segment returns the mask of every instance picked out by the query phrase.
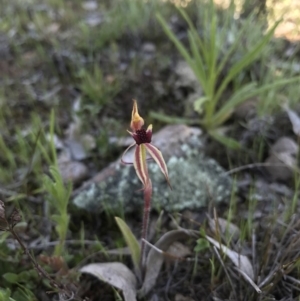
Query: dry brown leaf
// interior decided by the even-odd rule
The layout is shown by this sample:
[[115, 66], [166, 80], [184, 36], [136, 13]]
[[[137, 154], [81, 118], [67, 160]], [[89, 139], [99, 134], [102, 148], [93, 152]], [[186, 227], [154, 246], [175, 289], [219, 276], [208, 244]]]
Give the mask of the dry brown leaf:
[[119, 262], [110, 262], [108, 263], [95, 263], [84, 266], [79, 270], [82, 273], [87, 273], [92, 275], [96, 277], [100, 280], [107, 283], [116, 288], [122, 290], [125, 301], [136, 301], [136, 288], [137, 284], [135, 275], [123, 264]]
[[239, 268], [242, 271], [252, 280], [254, 279], [254, 273], [252, 265], [249, 259], [244, 255], [242, 255], [230, 249], [226, 246], [220, 243], [214, 239], [208, 236], [205, 238], [217, 248], [221, 250], [222, 252], [228, 256], [235, 266]]
[[[137, 294], [142, 297], [146, 295], [154, 286], [161, 269], [162, 265], [164, 261], [165, 257], [162, 253], [159, 253], [156, 249], [152, 248], [149, 253], [147, 258], [146, 267], [146, 272], [143, 284], [141, 288]], [[162, 251], [166, 252], [171, 245], [176, 241], [189, 238], [193, 236], [195, 232], [187, 230], [182, 229], [180, 230], [176, 230], [170, 231], [166, 233], [159, 239], [155, 245], [156, 248]]]
[[69, 269], [63, 257], [61, 256], [49, 256], [41, 254], [39, 257], [40, 261], [49, 266], [50, 266], [53, 271], [58, 273], [61, 275], [65, 275], [68, 273]]

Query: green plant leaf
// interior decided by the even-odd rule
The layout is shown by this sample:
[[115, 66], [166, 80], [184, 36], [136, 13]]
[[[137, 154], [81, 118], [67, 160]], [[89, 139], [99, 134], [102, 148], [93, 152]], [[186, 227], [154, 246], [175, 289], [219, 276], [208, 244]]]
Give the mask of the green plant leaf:
[[[191, 48], [192, 55], [193, 55], [195, 60], [195, 64], [189, 65], [195, 74], [199, 82], [205, 91], [207, 88], [206, 82], [207, 80], [207, 76], [205, 73], [204, 63], [201, 57], [200, 52], [197, 46], [196, 41], [196, 40], [192, 31], [189, 31], [188, 33], [188, 37]], [[207, 90], [206, 94], [208, 92]]]
[[210, 245], [209, 244], [207, 240], [203, 238], [199, 238], [196, 242], [197, 242], [196, 247], [195, 245], [194, 250], [197, 254], [198, 253], [209, 248]]
[[198, 114], [202, 114], [203, 110], [203, 104], [208, 101], [209, 101], [209, 98], [207, 97], [200, 97], [199, 99], [195, 100], [193, 106], [194, 104], [194, 109]]
[[170, 124], [182, 124], [193, 125], [198, 124], [200, 123], [198, 118], [196, 119], [186, 118], [182, 118], [180, 117], [167, 115], [163, 113], [153, 112], [155, 111], [150, 111], [150, 117], [163, 122]]
[[65, 184], [59, 171], [57, 167], [51, 165], [50, 169], [51, 177], [45, 175], [43, 179], [44, 189], [49, 194], [48, 198], [47, 198], [52, 207], [51, 209], [56, 213], [51, 214], [51, 218], [56, 224], [56, 230], [59, 236], [60, 243], [55, 246], [54, 254], [58, 256], [62, 255], [64, 248], [64, 244], [68, 228], [69, 221], [69, 217], [67, 209], [72, 189], [72, 184], [70, 183], [66, 185]]
[[217, 74], [216, 74], [218, 77], [224, 68], [230, 57], [234, 52], [237, 48], [240, 43], [241, 43], [241, 39], [245, 33], [246, 29], [250, 26], [251, 22], [253, 19], [249, 17], [246, 21], [246, 22], [240, 30], [237, 37], [236, 37], [234, 42], [226, 52], [219, 65], [217, 69]]
[[56, 208], [57, 208], [58, 212], [62, 213], [66, 212], [66, 210], [71, 193], [72, 189], [72, 185], [70, 182], [69, 184], [65, 186], [61, 175], [57, 167], [53, 166], [50, 167], [50, 172], [52, 176], [53, 179], [47, 176], [44, 177], [44, 186], [51, 196], [49, 199]]
[[256, 83], [249, 83], [238, 90], [230, 97], [214, 116], [210, 120], [206, 120], [208, 129], [209, 128], [215, 128], [222, 124], [229, 118], [236, 107], [247, 99], [249, 99], [253, 93], [253, 92], [256, 88]]
[[241, 148], [241, 144], [237, 141], [236, 140], [225, 136], [221, 134], [216, 130], [215, 130], [207, 132], [213, 137], [213, 138], [221, 143], [227, 147], [233, 149], [239, 149]]
[[217, 127], [226, 121], [231, 115], [235, 107], [251, 97], [258, 96], [266, 92], [271, 90], [275, 90], [278, 88], [294, 83], [300, 82], [300, 77], [295, 77], [288, 79], [281, 79], [269, 84], [266, 84], [260, 87], [256, 87], [256, 83], [251, 83], [245, 86], [232, 95], [232, 96], [220, 109], [213, 117], [211, 124], [215, 127]]
[[115, 219], [119, 228], [120, 229], [128, 247], [131, 253], [132, 260], [136, 271], [140, 274], [140, 267], [141, 251], [140, 246], [137, 240], [128, 226], [121, 218], [117, 217], [115, 217]]
[[10, 297], [11, 293], [12, 292], [8, 289], [4, 289], [0, 288], [0, 301], [16, 301], [16, 300]]
[[6, 281], [10, 283], [15, 284], [18, 282], [18, 275], [14, 273], [6, 273], [3, 275], [2, 276]]
[[13, 298], [19, 301], [37, 301], [37, 299], [31, 290], [29, 289], [25, 286], [19, 284], [19, 286], [16, 291], [13, 292]]
[[157, 12], [156, 16], [160, 24], [162, 25], [163, 29], [172, 42], [173, 42], [181, 54], [189, 65], [192, 66], [193, 64], [193, 60], [189, 53], [186, 49], [185, 47], [178, 39], [175, 35], [169, 28], [166, 22], [162, 16], [158, 13]]

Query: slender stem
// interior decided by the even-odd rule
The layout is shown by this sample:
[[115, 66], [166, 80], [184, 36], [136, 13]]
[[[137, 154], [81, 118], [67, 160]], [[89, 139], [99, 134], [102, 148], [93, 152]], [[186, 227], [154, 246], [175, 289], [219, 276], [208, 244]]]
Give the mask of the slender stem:
[[149, 218], [151, 207], [152, 187], [152, 183], [150, 179], [149, 179], [147, 183], [147, 185], [144, 189], [144, 202], [143, 219], [142, 232], [141, 251], [141, 262], [142, 270], [145, 266], [146, 262], [146, 245], [145, 241], [147, 241], [148, 232], [149, 224]]
[[143, 219], [142, 233], [141, 250], [141, 263], [143, 268], [145, 267], [146, 261], [146, 249], [145, 240], [147, 240], [149, 223], [149, 218], [150, 208], [146, 208], [146, 206], [144, 206]]
[[25, 247], [25, 246], [17, 234], [14, 230], [13, 227], [10, 227], [8, 231], [10, 231], [10, 232], [17, 241], [25, 253], [29, 258], [40, 277], [43, 277], [49, 280], [50, 283], [53, 288], [63, 290], [64, 288], [52, 279], [48, 273], [37, 263], [35, 259], [29, 251], [27, 247]]

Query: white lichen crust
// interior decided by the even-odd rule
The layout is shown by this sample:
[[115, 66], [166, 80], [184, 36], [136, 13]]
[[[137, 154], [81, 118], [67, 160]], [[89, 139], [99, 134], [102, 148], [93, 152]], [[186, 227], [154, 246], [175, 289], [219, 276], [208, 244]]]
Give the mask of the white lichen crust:
[[[167, 163], [170, 181], [173, 189], [170, 190], [163, 175], [155, 163], [149, 162], [149, 171], [153, 186], [152, 208], [159, 210], [165, 210], [170, 212], [179, 211], [187, 209], [192, 210], [207, 206], [211, 201], [215, 204], [222, 202], [229, 202], [230, 197], [232, 190], [232, 179], [225, 172], [223, 168], [219, 166], [215, 160], [206, 157], [198, 151], [184, 143], [181, 147], [185, 155], [179, 158], [174, 156], [170, 157]], [[142, 185], [138, 179], [132, 166], [116, 166], [116, 171], [114, 176], [109, 177], [100, 183], [93, 183], [72, 200], [76, 206], [92, 212], [100, 212], [103, 210], [107, 210], [111, 212], [137, 212], [141, 210], [143, 201]]]

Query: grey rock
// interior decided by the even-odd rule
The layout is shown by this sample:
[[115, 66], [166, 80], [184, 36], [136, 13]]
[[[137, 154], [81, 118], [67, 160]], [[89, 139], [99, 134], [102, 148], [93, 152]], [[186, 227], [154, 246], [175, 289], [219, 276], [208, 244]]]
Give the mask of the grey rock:
[[75, 161], [68, 161], [64, 162], [59, 162], [59, 170], [64, 182], [69, 182], [70, 180], [73, 184], [77, 184], [81, 182], [86, 178], [88, 173], [88, 169], [85, 164]]
[[269, 153], [269, 157], [265, 161], [267, 164], [266, 168], [271, 176], [274, 180], [287, 181], [293, 178], [295, 171], [298, 171], [297, 164], [297, 155], [299, 151], [299, 147], [297, 143], [292, 139], [288, 137], [280, 137], [271, 148]]
[[[148, 165], [149, 171], [153, 186], [152, 207], [158, 210], [177, 211], [188, 209], [195, 209], [207, 206], [211, 200], [215, 203], [228, 202], [230, 198], [232, 186], [232, 180], [214, 160], [204, 156], [202, 148], [203, 140], [193, 131], [187, 126], [173, 126], [176, 130], [176, 135], [171, 135], [172, 131], [172, 125], [163, 130], [173, 139], [162, 139], [163, 135], [159, 132], [156, 137], [161, 139], [155, 139], [162, 152], [165, 157], [167, 163], [172, 190], [168, 188], [165, 178], [155, 163], [150, 161]], [[133, 167], [121, 165], [119, 161], [114, 163], [101, 172], [92, 180], [82, 187], [72, 201], [76, 207], [84, 209], [91, 212], [100, 212], [104, 210], [111, 212], [141, 212], [143, 204], [143, 192], [141, 191], [142, 185], [137, 176]], [[193, 133], [188, 136], [189, 131]]]

